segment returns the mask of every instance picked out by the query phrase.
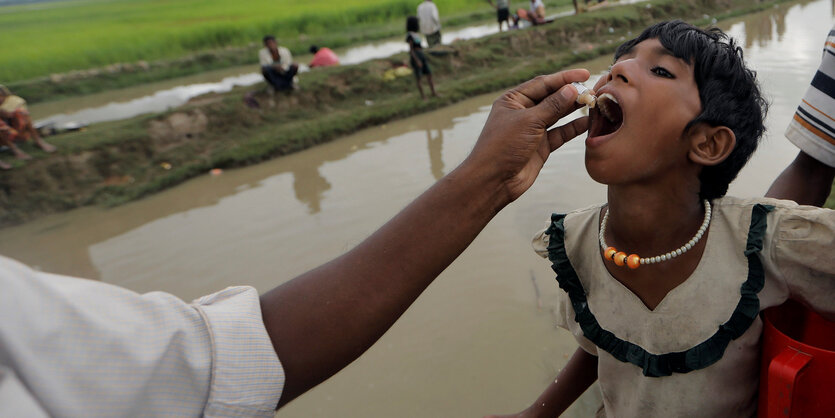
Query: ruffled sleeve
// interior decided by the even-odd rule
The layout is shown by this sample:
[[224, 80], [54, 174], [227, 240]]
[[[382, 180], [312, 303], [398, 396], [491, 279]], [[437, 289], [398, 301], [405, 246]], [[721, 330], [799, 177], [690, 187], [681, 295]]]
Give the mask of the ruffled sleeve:
[[788, 291], [789, 296], [804, 303], [829, 320], [835, 321], [835, 211], [809, 206], [794, 206], [790, 204], [779, 205], [772, 215], [773, 219], [769, 221], [769, 229], [774, 229], [767, 235], [771, 238], [766, 244], [764, 261], [769, 269], [773, 271]]
[[[590, 354], [598, 356], [597, 346], [585, 337], [582, 330], [577, 322], [573, 319], [576, 315], [570, 299], [566, 292], [560, 291], [557, 297], [557, 304], [555, 312], [556, 321], [556, 325], [571, 332], [581, 348]], [[532, 240], [532, 246], [535, 252], [540, 256], [547, 259], [549, 252], [548, 248], [550, 241], [550, 237], [549, 232], [552, 227], [548, 227], [535, 234]], [[549, 225], [553, 222], [549, 221]]]

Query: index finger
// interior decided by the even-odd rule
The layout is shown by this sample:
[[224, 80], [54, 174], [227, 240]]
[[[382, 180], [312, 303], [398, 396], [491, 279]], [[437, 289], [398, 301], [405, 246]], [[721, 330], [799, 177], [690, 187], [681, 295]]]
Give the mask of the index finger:
[[525, 107], [532, 107], [567, 84], [574, 82], [580, 82], [588, 80], [590, 76], [589, 70], [584, 69], [572, 69], [547, 75], [539, 76], [520, 85], [513, 90], [526, 100]]

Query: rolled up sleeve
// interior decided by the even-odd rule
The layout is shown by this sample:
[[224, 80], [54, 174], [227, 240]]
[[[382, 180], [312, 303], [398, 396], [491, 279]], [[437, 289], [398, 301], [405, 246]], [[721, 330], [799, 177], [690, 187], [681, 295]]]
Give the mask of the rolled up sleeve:
[[[105, 283], [38, 272], [12, 260], [0, 257], [0, 359], [0, 365], [13, 372], [35, 401], [51, 416], [136, 416], [140, 415], [215, 416], [272, 416], [283, 389], [284, 373], [263, 324], [257, 291], [251, 287], [232, 287], [188, 303], [168, 293], [156, 292], [141, 294]], [[0, 416], [4, 416], [4, 405], [0, 404]]]
[[198, 309], [206, 320], [212, 341], [212, 375], [209, 396], [205, 411], [206, 416], [273, 416], [283, 388], [284, 380], [283, 369], [263, 323], [258, 293], [253, 287], [232, 287], [194, 301], [193, 305]]

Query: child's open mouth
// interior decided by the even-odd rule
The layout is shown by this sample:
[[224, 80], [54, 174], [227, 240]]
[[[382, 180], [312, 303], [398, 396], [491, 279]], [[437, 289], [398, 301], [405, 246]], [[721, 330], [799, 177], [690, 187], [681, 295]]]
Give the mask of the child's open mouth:
[[589, 110], [591, 118], [591, 125], [589, 131], [589, 138], [608, 135], [617, 131], [621, 126], [623, 122], [623, 115], [622, 110], [616, 98], [612, 95], [608, 93], [603, 93], [597, 97], [596, 107]]

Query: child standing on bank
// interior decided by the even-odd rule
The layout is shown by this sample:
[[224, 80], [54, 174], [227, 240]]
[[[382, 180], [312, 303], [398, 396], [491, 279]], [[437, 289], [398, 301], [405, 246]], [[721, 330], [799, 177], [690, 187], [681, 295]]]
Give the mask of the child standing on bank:
[[417, 80], [417, 86], [422, 98], [426, 98], [421, 85], [421, 77], [425, 76], [428, 82], [433, 97], [437, 97], [433, 82], [431, 70], [424, 54], [420, 37], [417, 33], [419, 29], [419, 22], [417, 17], [413, 16], [408, 16], [406, 26], [407, 34], [406, 41], [409, 45], [410, 63]]
[[725, 197], [728, 186], [753, 153], [764, 130], [765, 103], [752, 71], [745, 67], [741, 49], [719, 29], [705, 31], [678, 20], [656, 24], [618, 48], [611, 71], [596, 85], [597, 106], [591, 109], [585, 159], [586, 169], [593, 179], [608, 186], [606, 204], [551, 217], [548, 228], [533, 239], [536, 252], [550, 260], [560, 287], [559, 325], [573, 333], [580, 346], [554, 382], [521, 416], [552, 417], [559, 415], [597, 379], [607, 417], [750, 417], [756, 415], [762, 324], [759, 313], [792, 297], [831, 320], [835, 320], [835, 244], [835, 211], [766, 198], [744, 199]]

